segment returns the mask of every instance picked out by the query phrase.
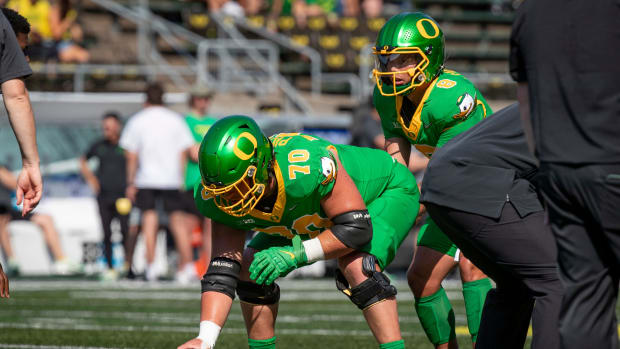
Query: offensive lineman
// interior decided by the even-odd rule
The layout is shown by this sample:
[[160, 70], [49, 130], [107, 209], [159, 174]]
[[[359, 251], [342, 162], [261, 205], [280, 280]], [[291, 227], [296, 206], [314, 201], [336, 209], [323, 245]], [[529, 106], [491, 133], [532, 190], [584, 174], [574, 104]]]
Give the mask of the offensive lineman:
[[[248, 334], [249, 348], [275, 348], [276, 339], [274, 330], [280, 291], [274, 280], [297, 268], [318, 260], [338, 258], [337, 286], [363, 313], [371, 330], [382, 349], [404, 349], [399, 327], [394, 287], [381, 271], [391, 262], [398, 248], [413, 224], [419, 209], [419, 194], [413, 174], [383, 151], [344, 145], [334, 145], [320, 138], [296, 133], [277, 134], [267, 139], [253, 120], [244, 116], [230, 116], [215, 123], [202, 141], [198, 159], [202, 180], [195, 188], [195, 201], [202, 214], [213, 220], [213, 258], [202, 281], [201, 320], [199, 336], [178, 348], [212, 348], [229, 313], [236, 292], [239, 296]], [[245, 234], [249, 229], [259, 232], [244, 251]]]
[[[385, 150], [400, 163], [407, 166], [412, 144], [427, 157], [431, 156], [435, 148], [440, 147], [456, 135], [466, 130], [487, 116], [492, 112], [484, 98], [471, 82], [456, 72], [444, 68], [444, 36], [438, 25], [431, 17], [421, 13], [402, 13], [391, 18], [380, 31], [373, 52], [376, 59], [376, 67], [373, 71], [376, 83], [373, 95], [373, 102], [380, 116], [385, 138]], [[475, 344], [486, 294], [491, 288], [490, 280], [466, 258], [459, 254], [459, 250], [429, 217], [418, 234], [418, 248], [407, 274], [409, 285], [414, 294], [416, 311], [429, 340], [438, 348], [457, 348], [453, 310], [441, 282], [458, 263], [460, 269], [469, 331]]]

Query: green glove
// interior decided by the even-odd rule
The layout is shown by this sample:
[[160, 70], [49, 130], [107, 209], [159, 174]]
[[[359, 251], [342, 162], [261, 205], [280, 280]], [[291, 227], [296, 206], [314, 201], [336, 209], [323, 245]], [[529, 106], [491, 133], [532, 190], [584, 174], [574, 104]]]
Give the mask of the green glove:
[[249, 269], [250, 274], [250, 278], [258, 284], [264, 284], [269, 285], [275, 281], [278, 277], [285, 276], [293, 270], [307, 264], [307, 257], [300, 236], [295, 236], [292, 240], [292, 246], [272, 247], [254, 254], [254, 259]]

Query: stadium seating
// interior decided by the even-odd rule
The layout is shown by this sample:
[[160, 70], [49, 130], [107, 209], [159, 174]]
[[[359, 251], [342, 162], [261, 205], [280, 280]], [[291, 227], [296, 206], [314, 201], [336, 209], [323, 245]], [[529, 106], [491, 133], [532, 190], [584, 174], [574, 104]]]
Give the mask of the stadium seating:
[[[495, 10], [500, 0], [415, 0], [415, 9], [427, 12], [439, 22], [445, 32], [447, 52], [447, 66], [461, 72], [507, 73], [507, 63], [510, 27], [514, 15], [513, 11], [504, 12]], [[138, 64], [137, 29], [136, 23], [117, 16], [89, 1], [83, 1], [80, 6], [81, 21], [88, 24], [84, 28], [92, 63], [105, 65], [116, 64], [128, 65], [122, 73], [108, 71], [104, 68], [87, 71], [84, 87], [88, 90], [106, 90], [110, 91], [139, 90], [148, 78], [134, 67]], [[369, 44], [373, 43], [381, 27], [389, 17], [389, 13], [380, 18], [346, 17], [335, 18], [319, 17], [309, 18], [306, 27], [299, 27], [292, 16], [284, 16], [277, 19], [277, 31], [286, 36], [296, 45], [311, 47], [321, 55], [324, 72], [348, 72], [358, 74], [361, 64], [372, 64], [372, 59], [360, 56], [360, 51]], [[216, 23], [207, 12], [204, 1], [182, 1], [150, 0], [149, 4], [151, 11], [157, 15], [182, 26], [206, 38], [218, 38], [218, 29]], [[75, 87], [73, 75], [77, 68], [71, 65], [59, 65], [56, 72], [35, 68], [35, 79], [30, 83], [40, 89], [69, 90]], [[281, 48], [280, 72], [296, 79], [307, 75], [310, 70], [309, 62], [297, 53]], [[181, 54], [194, 55], [197, 47], [189, 43], [183, 47], [183, 52], [170, 46], [169, 42], [156, 37], [154, 44], [167, 61], [173, 64], [182, 63]], [[256, 15], [245, 19], [250, 26], [265, 28], [267, 21], [265, 15]], [[248, 39], [259, 38], [254, 32], [241, 30]], [[123, 0], [117, 2], [132, 7], [136, 6], [135, 1]]]

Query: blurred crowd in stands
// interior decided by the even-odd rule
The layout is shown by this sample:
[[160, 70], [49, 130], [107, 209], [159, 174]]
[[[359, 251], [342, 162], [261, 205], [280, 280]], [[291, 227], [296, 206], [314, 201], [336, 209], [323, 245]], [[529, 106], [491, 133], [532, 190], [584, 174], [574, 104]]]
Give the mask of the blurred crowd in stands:
[[83, 38], [83, 31], [77, 20], [77, 12], [74, 8], [73, 0], [0, 0], [0, 5], [15, 10], [27, 19], [31, 26], [30, 41], [28, 47], [28, 53], [32, 61], [56, 61], [64, 63], [85, 63], [89, 61], [90, 56], [87, 50], [80, 46]]

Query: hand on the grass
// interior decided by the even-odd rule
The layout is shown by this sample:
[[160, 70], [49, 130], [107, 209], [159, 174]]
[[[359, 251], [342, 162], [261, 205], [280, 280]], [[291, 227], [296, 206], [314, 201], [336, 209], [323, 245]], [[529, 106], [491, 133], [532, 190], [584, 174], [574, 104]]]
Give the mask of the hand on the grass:
[[0, 266], [0, 298], [9, 298], [9, 282], [3, 270], [1, 264]]
[[251, 279], [256, 281], [256, 283], [269, 285], [275, 281], [278, 277], [285, 276], [293, 270], [307, 264], [307, 257], [300, 236], [295, 236], [292, 241], [292, 246], [272, 247], [262, 251], [258, 252], [254, 255], [254, 259], [249, 269]]
[[193, 339], [188, 341], [177, 348], [178, 349], [212, 349], [209, 347], [207, 347], [206, 343], [204, 343], [201, 339], [195, 338]]
[[38, 204], [41, 198], [43, 187], [41, 173], [38, 164], [24, 164], [17, 180], [16, 197], [18, 206], [23, 202], [22, 215], [24, 216], [33, 210]]

